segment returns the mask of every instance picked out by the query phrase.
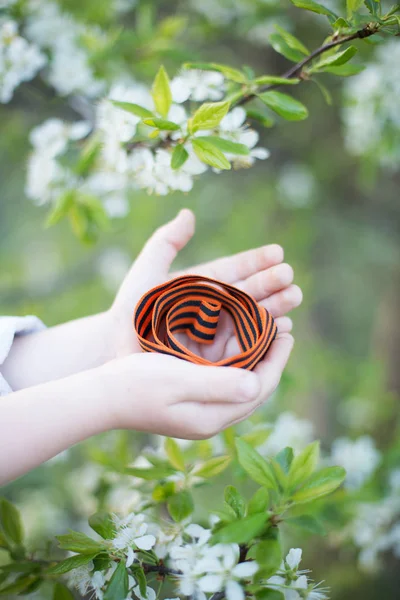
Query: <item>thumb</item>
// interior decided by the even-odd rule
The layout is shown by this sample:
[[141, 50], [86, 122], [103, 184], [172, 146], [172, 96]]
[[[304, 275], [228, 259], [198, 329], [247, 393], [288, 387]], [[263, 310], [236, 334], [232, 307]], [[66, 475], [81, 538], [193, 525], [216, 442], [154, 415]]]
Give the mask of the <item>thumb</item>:
[[141, 272], [146, 274], [148, 279], [152, 279], [156, 285], [165, 279], [173, 261], [181, 249], [187, 244], [194, 234], [195, 228], [195, 218], [193, 212], [188, 209], [182, 209], [174, 219], [157, 229], [147, 242], [135, 262], [135, 273]]

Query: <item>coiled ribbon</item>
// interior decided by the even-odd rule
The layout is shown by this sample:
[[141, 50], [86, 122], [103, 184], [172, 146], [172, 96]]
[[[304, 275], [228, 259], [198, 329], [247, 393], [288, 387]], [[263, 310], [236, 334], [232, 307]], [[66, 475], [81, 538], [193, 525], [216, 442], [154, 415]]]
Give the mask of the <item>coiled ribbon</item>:
[[[161, 353], [177, 357], [196, 364], [235, 367], [251, 370], [263, 359], [277, 332], [275, 321], [269, 312], [246, 293], [232, 286], [209, 278], [192, 275], [178, 277], [152, 289], [144, 295], [136, 306], [133, 323], [141, 347], [144, 351]], [[181, 331], [194, 341], [203, 344], [213, 344], [216, 333], [221, 310], [225, 310], [233, 320], [235, 334], [240, 349], [240, 353], [216, 362], [212, 362], [197, 355], [186, 348], [174, 335]]]

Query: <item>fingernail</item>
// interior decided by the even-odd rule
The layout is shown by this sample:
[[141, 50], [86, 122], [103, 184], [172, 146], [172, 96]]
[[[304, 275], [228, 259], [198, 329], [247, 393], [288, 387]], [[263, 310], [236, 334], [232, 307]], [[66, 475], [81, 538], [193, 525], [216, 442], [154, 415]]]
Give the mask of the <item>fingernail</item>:
[[248, 373], [243, 375], [242, 376], [239, 386], [240, 394], [244, 401], [251, 401], [256, 399], [259, 393], [260, 389], [260, 384], [258, 378], [255, 374]]

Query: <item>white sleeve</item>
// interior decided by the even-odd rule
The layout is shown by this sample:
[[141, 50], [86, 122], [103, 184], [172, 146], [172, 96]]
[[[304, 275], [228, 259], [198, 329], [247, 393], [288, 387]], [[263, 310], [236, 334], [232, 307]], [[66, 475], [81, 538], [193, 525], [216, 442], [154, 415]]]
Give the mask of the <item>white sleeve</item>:
[[[0, 370], [11, 349], [15, 336], [29, 334], [44, 328], [43, 323], [36, 317], [32, 316], [18, 317], [4, 316], [0, 318]], [[0, 372], [0, 396], [4, 396], [12, 391], [10, 387]]]

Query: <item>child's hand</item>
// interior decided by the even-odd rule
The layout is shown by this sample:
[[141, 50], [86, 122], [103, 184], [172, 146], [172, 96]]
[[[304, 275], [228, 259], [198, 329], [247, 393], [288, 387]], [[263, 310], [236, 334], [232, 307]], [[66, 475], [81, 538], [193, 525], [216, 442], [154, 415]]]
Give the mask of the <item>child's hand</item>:
[[293, 346], [293, 337], [289, 334], [280, 334], [271, 346], [266, 358], [251, 372], [236, 368], [199, 366], [179, 359], [159, 354], [135, 354], [115, 360], [100, 368], [102, 385], [111, 392], [107, 401], [110, 412], [109, 422], [112, 428], [127, 428], [180, 438], [191, 439], [199, 439], [211, 437], [230, 426], [250, 416], [273, 392], [277, 387]]
[[[100, 366], [116, 358], [141, 351], [132, 324], [133, 311], [140, 297], [150, 289], [181, 273], [170, 273], [170, 267], [177, 254], [194, 235], [194, 217], [190, 210], [182, 210], [176, 218], [156, 231], [142, 250], [124, 281], [111, 308], [105, 312], [65, 323], [30, 335], [17, 337], [7, 358], [1, 367], [2, 374], [13, 390], [17, 390], [47, 382]], [[291, 320], [284, 315], [301, 303], [302, 295], [298, 286], [292, 285], [293, 271], [289, 265], [283, 263], [283, 249], [276, 245], [270, 245], [190, 268], [187, 272], [210, 277], [242, 288], [270, 311], [275, 318], [280, 334], [291, 331]], [[238, 349], [231, 322], [223, 311], [214, 343], [210, 346], [196, 346], [186, 338], [183, 343], [196, 353], [213, 362], [236, 353]]]
[[[132, 313], [141, 296], [154, 286], [183, 273], [170, 273], [171, 265], [179, 251], [185, 246], [194, 234], [195, 225], [193, 213], [186, 209], [181, 211], [175, 219], [157, 230], [148, 241], [126, 277], [108, 314], [111, 319], [111, 329], [114, 333], [115, 356], [119, 356], [141, 351], [132, 326]], [[276, 245], [269, 245], [187, 269], [185, 272], [211, 277], [238, 287], [251, 295], [277, 318], [278, 332], [285, 333], [291, 331], [291, 320], [283, 316], [302, 302], [302, 294], [300, 288], [293, 284], [293, 269], [287, 264], [283, 264], [283, 249]], [[211, 346], [197, 345], [187, 338], [184, 342], [188, 348], [211, 361], [216, 361], [233, 354], [238, 350], [231, 320], [223, 312], [215, 340]]]
[[131, 429], [189, 439], [201, 439], [210, 437], [249, 416], [276, 388], [293, 346], [293, 339], [290, 334], [280, 334], [273, 343], [265, 359], [251, 373], [242, 369], [198, 366], [179, 359], [158, 354], [133, 354], [69, 377], [24, 389], [2, 399], [0, 406], [0, 485], [24, 473], [69, 447], [95, 434], [112, 429]]

